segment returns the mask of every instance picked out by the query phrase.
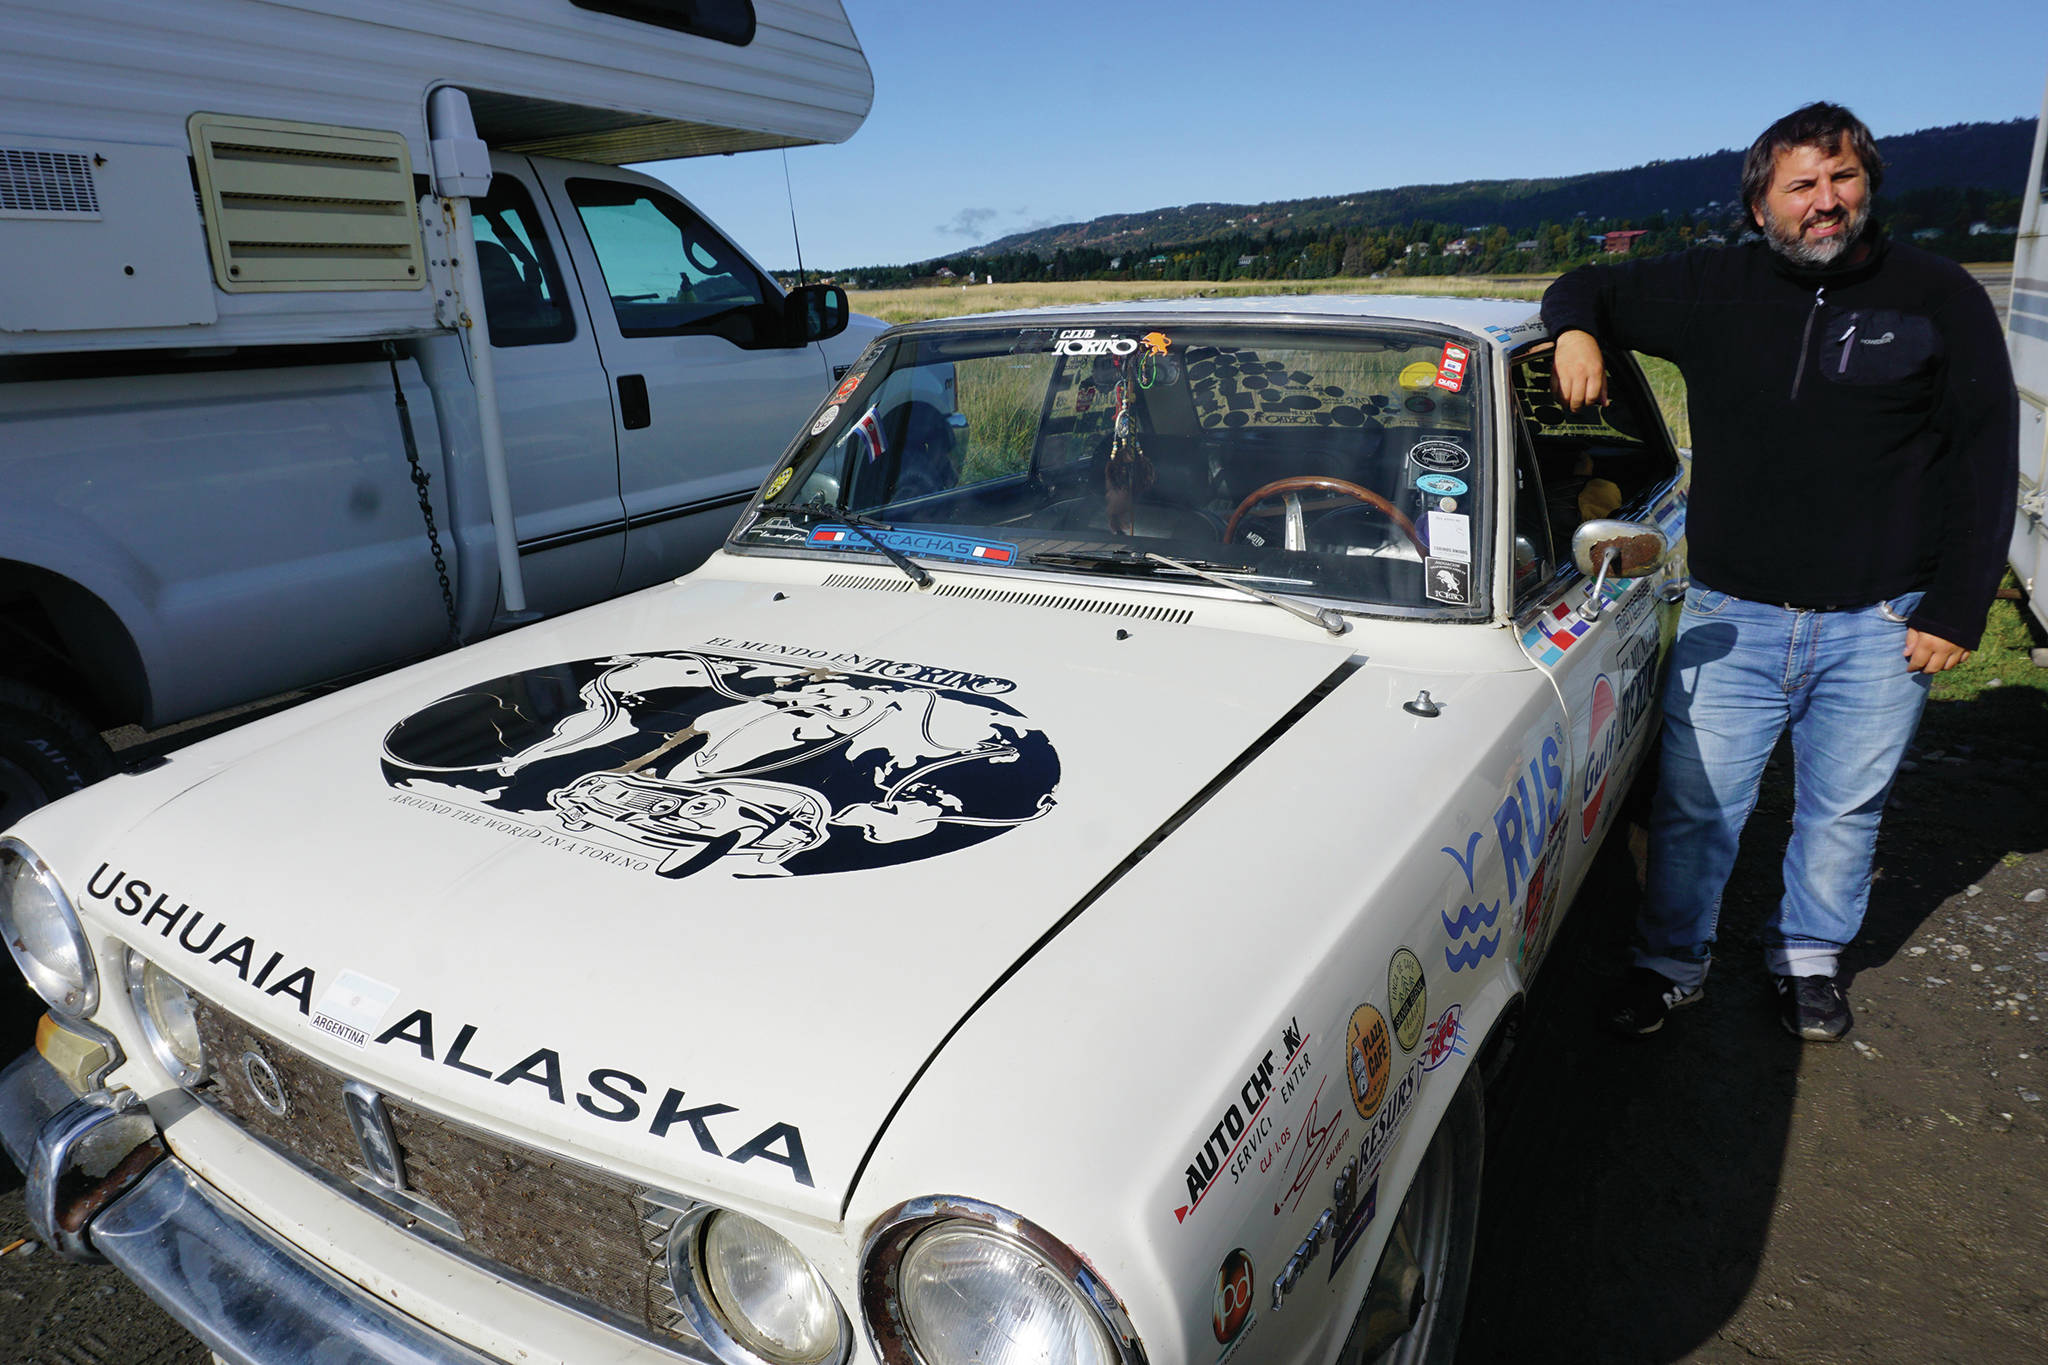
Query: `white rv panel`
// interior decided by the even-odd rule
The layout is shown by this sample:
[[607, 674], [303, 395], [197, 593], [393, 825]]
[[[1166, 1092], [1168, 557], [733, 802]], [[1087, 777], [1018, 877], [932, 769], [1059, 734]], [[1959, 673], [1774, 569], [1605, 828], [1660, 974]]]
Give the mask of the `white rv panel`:
[[0, 211], [0, 236], [9, 262], [34, 261], [34, 269], [10, 268], [0, 273], [0, 328], [10, 332], [148, 327], [185, 328], [214, 322], [217, 314], [205, 257], [206, 247], [196, 216], [163, 212], [163, 206], [192, 194], [186, 159], [181, 149], [104, 141], [65, 141], [0, 135], [0, 150], [23, 202], [68, 206]]

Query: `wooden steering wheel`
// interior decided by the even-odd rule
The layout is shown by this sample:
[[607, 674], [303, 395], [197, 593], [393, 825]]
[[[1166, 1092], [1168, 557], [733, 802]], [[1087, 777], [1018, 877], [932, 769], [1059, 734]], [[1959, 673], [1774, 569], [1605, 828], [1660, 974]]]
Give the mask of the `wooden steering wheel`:
[[1379, 494], [1356, 483], [1327, 476], [1292, 476], [1272, 481], [1256, 489], [1239, 504], [1227, 522], [1223, 538], [1225, 544], [1232, 543], [1240, 520], [1255, 506], [1275, 494], [1287, 496], [1287, 525], [1284, 548], [1299, 551], [1307, 548], [1302, 522], [1299, 493], [1308, 489], [1335, 492], [1360, 500], [1384, 514], [1400, 528], [1423, 556], [1427, 557], [1429, 552], [1411, 520]]

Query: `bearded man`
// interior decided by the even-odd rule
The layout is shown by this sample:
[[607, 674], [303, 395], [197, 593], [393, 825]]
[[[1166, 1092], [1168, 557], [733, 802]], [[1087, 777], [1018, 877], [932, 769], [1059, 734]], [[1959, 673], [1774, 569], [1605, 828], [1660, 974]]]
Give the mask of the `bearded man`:
[[1635, 966], [1602, 1005], [1602, 1024], [1628, 1036], [1656, 1032], [1671, 1009], [1700, 1000], [1714, 947], [1721, 897], [1770, 752], [1789, 727], [1796, 769], [1793, 832], [1783, 863], [1784, 894], [1762, 937], [1783, 1024], [1805, 1040], [1838, 1041], [1853, 1023], [1836, 965], [1864, 919], [1879, 819], [1935, 674], [1961, 663], [1977, 644], [2002, 571], [2016, 500], [2017, 399], [1995, 311], [1984, 291], [1960, 266], [1885, 236], [1870, 211], [1884, 168], [1870, 131], [1847, 108], [1815, 102], [1772, 124], [1746, 154], [1741, 192], [1763, 240], [1566, 273], [1544, 295], [1559, 394], [1572, 409], [1606, 400], [1602, 345], [1671, 359], [1684, 375], [1695, 442], [1687, 532], [1692, 574], [1668, 667], [1662, 752]]

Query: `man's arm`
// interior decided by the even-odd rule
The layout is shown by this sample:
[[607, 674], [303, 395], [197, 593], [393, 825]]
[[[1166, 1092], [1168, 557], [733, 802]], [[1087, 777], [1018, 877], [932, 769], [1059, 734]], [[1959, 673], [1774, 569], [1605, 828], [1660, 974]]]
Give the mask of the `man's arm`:
[[2017, 487], [2018, 400], [1995, 308], [1981, 287], [1970, 280], [1935, 317], [1946, 351], [1942, 407], [1937, 419], [1946, 439], [1946, 451], [1934, 467], [1935, 486], [1925, 490], [1930, 501], [1941, 500], [1942, 546], [1933, 584], [1909, 619], [1908, 658], [1913, 659], [1916, 643], [1931, 640], [1967, 654], [1979, 642], [1987, 613], [2005, 569], [2005, 557], [2014, 522]]
[[1545, 291], [1541, 314], [1556, 343], [1553, 374], [1557, 392], [1571, 410], [1606, 401], [1606, 374], [1599, 343], [1682, 361], [1679, 354], [1696, 289], [1700, 253], [1683, 253], [1614, 265], [1582, 266], [1561, 276]]

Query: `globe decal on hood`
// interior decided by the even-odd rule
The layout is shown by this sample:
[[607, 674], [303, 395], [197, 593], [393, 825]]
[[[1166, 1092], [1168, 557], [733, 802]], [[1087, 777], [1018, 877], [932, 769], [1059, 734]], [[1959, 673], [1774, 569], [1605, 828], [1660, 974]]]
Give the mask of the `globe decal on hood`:
[[[762, 660], [697, 650], [614, 656], [551, 665], [485, 681], [437, 700], [394, 725], [383, 740], [382, 773], [393, 787], [646, 857], [662, 877], [679, 878], [710, 871], [739, 876], [801, 875], [860, 870], [930, 858], [982, 842], [1049, 812], [1061, 770], [1051, 742], [1011, 707], [987, 695], [994, 680], [878, 661], [887, 672]], [[952, 687], [923, 680], [935, 675], [962, 682]]]

